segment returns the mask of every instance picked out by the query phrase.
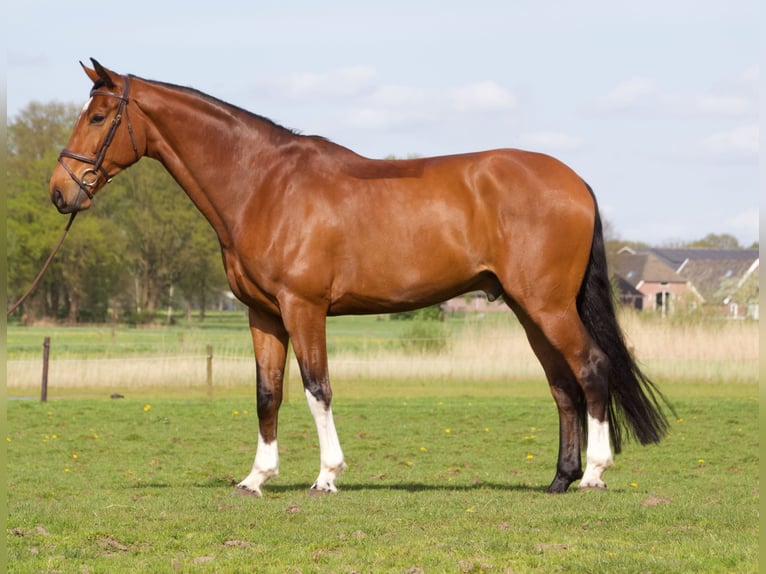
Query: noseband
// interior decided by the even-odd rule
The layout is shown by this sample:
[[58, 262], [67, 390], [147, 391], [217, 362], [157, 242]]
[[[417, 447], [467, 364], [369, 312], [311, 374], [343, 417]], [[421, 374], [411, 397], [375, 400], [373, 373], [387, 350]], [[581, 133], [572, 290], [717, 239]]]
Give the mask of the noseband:
[[[89, 199], [93, 198], [93, 189], [103, 174], [106, 184], [110, 182], [113, 176], [108, 173], [102, 165], [107, 151], [112, 142], [124, 114], [131, 142], [137, 161], [140, 157], [134, 136], [128, 113], [127, 105], [129, 101], [130, 85], [129, 76], [123, 75], [123, 93], [119, 95], [104, 90], [100, 90], [95, 87], [90, 92], [91, 97], [99, 95], [117, 98], [120, 100], [115, 116], [96, 156], [92, 158], [84, 155], [73, 152], [65, 148], [61, 151], [58, 160], [65, 170]], [[94, 166], [85, 170], [79, 179], [69, 166], [64, 162], [63, 158], [68, 158]]]

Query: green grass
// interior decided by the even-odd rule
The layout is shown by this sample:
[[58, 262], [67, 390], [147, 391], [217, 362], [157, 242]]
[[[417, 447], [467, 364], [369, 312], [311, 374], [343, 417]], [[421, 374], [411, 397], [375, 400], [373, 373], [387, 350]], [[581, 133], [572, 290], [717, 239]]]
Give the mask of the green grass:
[[313, 422], [303, 401], [294, 400], [283, 406], [280, 422], [281, 475], [267, 485], [264, 499], [231, 497], [231, 483], [247, 475], [255, 452], [257, 422], [252, 398], [191, 399], [12, 401], [8, 403], [8, 544], [9, 572], [451, 572], [756, 572], [758, 555], [758, 406], [756, 385], [732, 385], [720, 395], [713, 386], [670, 388], [680, 419], [673, 422], [671, 434], [661, 445], [643, 448], [630, 444], [605, 476], [610, 491], [550, 496], [541, 492], [554, 475], [558, 418], [544, 387], [514, 398], [514, 388], [495, 389], [495, 396], [465, 398], [442, 396], [434, 381], [425, 391], [370, 389], [373, 398], [348, 399], [336, 392], [335, 418], [350, 469], [339, 479], [339, 495], [310, 499], [306, 491], [318, 472], [318, 448]]
[[[162, 324], [137, 327], [125, 325], [85, 325], [81, 326], [53, 325], [27, 327], [8, 325], [8, 359], [39, 358], [44, 337], [51, 337], [53, 348], [59, 355], [68, 358], [106, 358], [136, 356], [204, 353], [208, 344], [219, 352], [248, 357], [253, 355], [246, 314], [242, 312], [211, 313], [204, 321], [180, 321], [174, 326]], [[328, 318], [328, 348], [331, 353], [337, 350], [347, 351], [385, 349], [401, 347], [401, 340], [417, 321], [393, 321], [387, 316], [345, 316]], [[445, 321], [443, 335], [460, 330], [466, 322], [459, 318]], [[515, 319], [507, 312], [492, 318], [492, 323], [515, 324]]]

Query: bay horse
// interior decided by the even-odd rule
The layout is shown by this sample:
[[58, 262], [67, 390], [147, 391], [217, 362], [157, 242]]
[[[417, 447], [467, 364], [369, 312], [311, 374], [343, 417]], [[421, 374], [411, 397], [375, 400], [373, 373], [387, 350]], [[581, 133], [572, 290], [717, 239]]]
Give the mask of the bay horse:
[[[258, 442], [252, 472], [236, 486], [241, 492], [261, 495], [263, 485], [278, 473], [277, 426], [289, 340], [293, 345], [308, 403], [316, 424], [320, 449], [320, 471], [311, 493], [337, 492], [336, 480], [346, 466], [333, 419], [325, 332], [326, 316], [399, 312], [435, 304], [468, 291], [483, 290], [492, 300], [500, 297], [518, 317], [545, 372], [559, 415], [559, 450], [555, 477], [546, 491], [563, 492], [579, 478], [579, 488], [606, 488], [601, 474], [613, 464], [612, 447], [619, 454], [624, 434], [644, 444], [659, 442], [668, 429], [661, 393], [641, 371], [626, 346], [616, 317], [608, 275], [600, 215], [592, 189], [571, 169], [551, 156], [508, 149], [404, 160], [370, 160], [321, 137], [299, 135], [271, 121], [189, 88], [116, 74], [92, 59], [93, 69], [81, 64], [94, 86], [50, 179], [50, 199], [62, 214], [89, 209], [96, 193], [118, 173], [146, 155], [162, 163], [216, 231], [230, 288], [247, 307], [257, 369]], [[586, 468], [582, 471], [581, 440], [586, 446]]]

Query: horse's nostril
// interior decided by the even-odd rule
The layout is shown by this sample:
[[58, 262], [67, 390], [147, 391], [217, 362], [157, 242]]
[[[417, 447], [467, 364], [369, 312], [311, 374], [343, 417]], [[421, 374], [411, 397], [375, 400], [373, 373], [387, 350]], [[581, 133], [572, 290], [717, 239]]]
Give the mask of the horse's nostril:
[[52, 199], [54, 204], [57, 208], [62, 208], [66, 205], [62, 194], [60, 190], [56, 188], [53, 193]]

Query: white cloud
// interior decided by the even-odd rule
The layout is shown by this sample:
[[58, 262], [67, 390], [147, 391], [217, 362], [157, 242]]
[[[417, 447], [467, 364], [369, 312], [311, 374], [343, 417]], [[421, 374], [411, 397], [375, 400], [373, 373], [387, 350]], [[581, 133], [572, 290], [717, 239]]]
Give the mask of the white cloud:
[[730, 96], [700, 95], [695, 98], [694, 110], [702, 114], [719, 115], [743, 115], [755, 111], [755, 102], [750, 98], [743, 96]]
[[616, 112], [629, 111], [645, 107], [651, 103], [655, 103], [658, 96], [658, 90], [653, 79], [642, 77], [634, 77], [619, 84], [596, 102], [596, 108], [601, 111]]
[[759, 87], [759, 65], [753, 65], [742, 70], [731, 78], [723, 81], [708, 94], [702, 94], [695, 97], [692, 109], [698, 113], [717, 116], [727, 115], [731, 116], [742, 115], [754, 115], [758, 109]]
[[364, 98], [364, 104], [372, 106], [385, 108], [416, 107], [426, 107], [433, 101], [434, 94], [425, 89], [411, 86], [391, 85], [378, 86], [369, 96]]
[[455, 115], [470, 116], [488, 113], [496, 114], [512, 111], [516, 104], [515, 99], [511, 93], [494, 82], [481, 82], [458, 86], [444, 90], [400, 85], [382, 85], [377, 87], [369, 94], [356, 100], [345, 114], [346, 124], [353, 127], [382, 129], [398, 127], [409, 124], [433, 123]]
[[693, 115], [714, 117], [733, 116], [747, 116], [756, 113], [758, 106], [758, 91], [756, 86], [759, 75], [758, 65], [746, 68], [735, 76], [735, 80], [730, 78], [704, 93], [678, 92], [666, 89], [651, 78], [636, 76], [619, 83], [605, 95], [595, 99], [592, 108], [601, 113], [648, 113], [665, 116], [686, 116]]
[[708, 159], [731, 160], [754, 160], [758, 158], [759, 140], [759, 126], [754, 124], [737, 127], [728, 131], [711, 134], [701, 141], [700, 148], [703, 155]]
[[369, 65], [337, 69], [324, 73], [304, 73], [266, 79], [257, 84], [256, 89], [260, 96], [265, 96], [272, 99], [314, 103], [320, 102], [332, 107], [341, 108], [336, 114], [347, 127], [380, 129], [394, 128], [409, 124], [432, 123], [456, 114], [466, 116], [489, 113], [496, 114], [515, 110], [516, 100], [512, 93], [493, 81], [483, 81], [443, 88], [385, 84], [380, 82], [376, 69]]
[[565, 133], [552, 131], [541, 131], [532, 133], [523, 134], [520, 139], [522, 147], [552, 153], [566, 151], [572, 151], [581, 148], [583, 144], [582, 138], [570, 135]]
[[736, 235], [740, 237], [758, 237], [759, 223], [759, 210], [755, 207], [748, 209], [740, 212], [726, 219], [725, 223], [732, 231]]
[[405, 111], [380, 107], [362, 107], [352, 109], [344, 114], [344, 124], [349, 127], [364, 129], [382, 129], [393, 128], [423, 121], [423, 118], [419, 118]]
[[354, 98], [368, 93], [375, 88], [377, 73], [376, 69], [370, 66], [355, 66], [332, 70], [326, 73], [301, 73], [267, 79], [258, 84], [257, 89], [270, 95], [278, 97], [284, 97], [296, 101], [315, 101], [320, 99], [337, 98]]
[[477, 112], [494, 112], [512, 110], [516, 105], [516, 101], [511, 93], [491, 80], [482, 82], [469, 84], [455, 88], [450, 91], [451, 106], [457, 111], [470, 113]]

